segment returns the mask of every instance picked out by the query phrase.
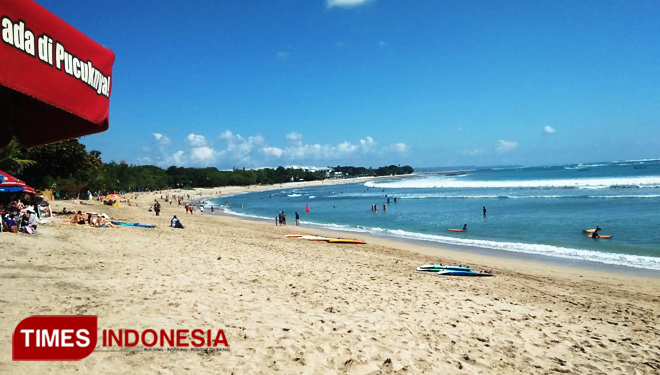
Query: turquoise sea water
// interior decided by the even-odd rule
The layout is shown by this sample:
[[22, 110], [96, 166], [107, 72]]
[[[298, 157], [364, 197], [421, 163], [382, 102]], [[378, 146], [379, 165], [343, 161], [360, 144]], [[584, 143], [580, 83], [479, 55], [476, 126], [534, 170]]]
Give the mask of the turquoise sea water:
[[[445, 172], [421, 173], [414, 177], [386, 179], [354, 184], [321, 186], [242, 194], [208, 201], [216, 207], [229, 201], [228, 212], [236, 215], [274, 220], [279, 211], [287, 212], [288, 225], [293, 225], [296, 211], [300, 214], [303, 224], [314, 224], [334, 229], [371, 233], [408, 239], [491, 249], [498, 252], [512, 252], [660, 271], [660, 159], [541, 167], [479, 169], [451, 173]], [[581, 230], [598, 226], [602, 228], [601, 234], [614, 236], [612, 240], [588, 238]], [[448, 232], [448, 228], [461, 228], [467, 223], [468, 232]], [[377, 205], [378, 212], [371, 211], [373, 203]], [[485, 218], [482, 212], [483, 205], [488, 210]], [[304, 212], [307, 204], [311, 212]], [[381, 210], [384, 203], [388, 210]]]

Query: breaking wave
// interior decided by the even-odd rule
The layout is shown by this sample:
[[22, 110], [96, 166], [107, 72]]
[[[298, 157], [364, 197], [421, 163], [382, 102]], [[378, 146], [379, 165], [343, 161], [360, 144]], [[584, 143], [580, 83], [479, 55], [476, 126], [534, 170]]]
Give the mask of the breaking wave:
[[469, 180], [449, 178], [435, 177], [402, 179], [398, 180], [385, 182], [373, 181], [366, 182], [365, 186], [372, 188], [490, 188], [559, 188], [592, 189], [633, 188], [656, 188], [660, 187], [660, 176], [607, 178], [560, 179], [542, 180], [501, 180], [497, 181]]

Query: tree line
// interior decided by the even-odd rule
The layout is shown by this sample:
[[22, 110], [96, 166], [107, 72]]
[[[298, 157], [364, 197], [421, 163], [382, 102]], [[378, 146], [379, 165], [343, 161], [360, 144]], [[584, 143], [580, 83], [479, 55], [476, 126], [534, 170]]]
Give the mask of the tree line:
[[277, 184], [295, 181], [313, 181], [336, 177], [352, 177], [398, 175], [413, 173], [413, 167], [391, 165], [375, 169], [362, 167], [342, 166], [333, 167], [328, 171], [312, 171], [301, 169], [283, 167], [258, 169], [237, 169], [229, 171], [222, 171], [214, 167], [198, 168], [172, 166], [166, 169], [152, 165], [128, 165], [124, 161], [104, 163], [101, 159], [101, 152], [95, 150], [87, 151], [85, 146], [75, 139], [25, 150], [13, 142], [0, 152], [0, 169], [14, 175], [23, 180], [35, 189], [48, 189], [59, 191], [61, 197], [73, 197], [88, 191], [105, 193], [114, 192], [150, 191], [171, 188], [202, 188], [222, 186], [243, 186], [259, 184]]

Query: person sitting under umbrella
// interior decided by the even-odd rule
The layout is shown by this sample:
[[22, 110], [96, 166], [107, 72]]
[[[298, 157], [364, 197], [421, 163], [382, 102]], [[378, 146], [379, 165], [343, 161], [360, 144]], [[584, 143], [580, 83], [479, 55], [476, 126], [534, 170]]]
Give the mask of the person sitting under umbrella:
[[23, 224], [22, 231], [27, 234], [36, 234], [37, 226], [37, 217], [36, 212], [32, 206], [28, 206], [25, 211], [22, 224]]
[[15, 214], [11, 213], [6, 213], [2, 219], [2, 225], [4, 229], [5, 230], [3, 231], [16, 233], [17, 231], [17, 223], [15, 219], [16, 218]]

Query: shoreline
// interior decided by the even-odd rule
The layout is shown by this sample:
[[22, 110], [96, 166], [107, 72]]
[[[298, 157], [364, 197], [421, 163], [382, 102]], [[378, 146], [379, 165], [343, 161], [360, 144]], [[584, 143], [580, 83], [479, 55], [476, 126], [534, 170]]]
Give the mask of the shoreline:
[[[574, 272], [589, 271], [652, 278], [660, 278], [660, 271], [647, 268], [642, 268], [578, 259], [566, 258], [555, 256], [514, 251], [469, 245], [453, 244], [430, 240], [400, 237], [395, 235], [375, 233], [366, 231], [346, 229], [335, 229], [328, 226], [332, 224], [307, 223], [309, 226], [318, 230], [331, 232], [338, 236], [362, 236], [370, 238], [381, 238], [405, 244], [414, 244], [440, 251], [449, 250], [459, 253], [464, 253], [463, 258], [478, 255], [496, 259], [519, 261], [541, 264], [551, 267], [568, 267], [574, 269]], [[248, 188], [231, 193], [228, 198], [232, 195], [261, 191], [269, 191], [308, 186], [319, 186], [324, 184], [314, 182], [306, 182], [302, 185], [280, 185], [260, 186], [256, 189], [251, 190]], [[220, 209], [219, 214], [232, 216], [240, 219], [260, 221], [267, 223], [273, 222], [270, 218], [247, 216], [235, 213], [228, 213]], [[391, 178], [391, 175], [375, 178], [352, 179], [348, 181], [340, 180], [332, 180], [331, 185], [347, 184], [384, 178]], [[413, 177], [414, 176], [401, 176], [402, 178]], [[197, 204], [203, 199], [196, 199]]]
[[[504, 269], [527, 274], [520, 269], [539, 275], [550, 273], [557, 275], [565, 274], [582, 277], [587, 274], [594, 278], [605, 279], [615, 276], [628, 278], [633, 277], [642, 280], [654, 280], [660, 282], [660, 271], [601, 263], [597, 262], [585, 261], [533, 254], [520, 253], [474, 246], [451, 244], [398, 237], [384, 234], [376, 234], [368, 232], [345, 231], [328, 228], [321, 224], [308, 224], [308, 226], [299, 226], [291, 225], [283, 226], [291, 232], [285, 234], [300, 234], [359, 239], [364, 241], [394, 248], [403, 249], [438, 259], [448, 259], [455, 264], [464, 264], [473, 265], [480, 269]], [[241, 216], [220, 210], [215, 214], [240, 221], [253, 222], [273, 227], [271, 219]]]

